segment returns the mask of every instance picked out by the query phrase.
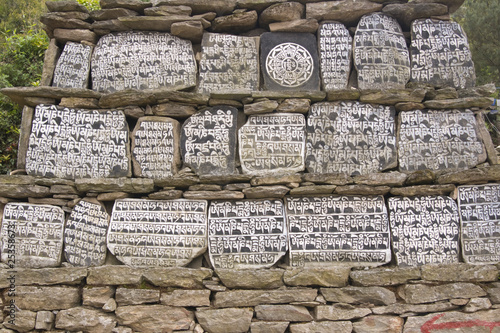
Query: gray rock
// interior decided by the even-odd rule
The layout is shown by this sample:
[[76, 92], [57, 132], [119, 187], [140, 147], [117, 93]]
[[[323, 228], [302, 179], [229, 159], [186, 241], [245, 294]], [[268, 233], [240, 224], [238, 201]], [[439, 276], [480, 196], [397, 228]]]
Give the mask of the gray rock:
[[394, 187], [403, 186], [407, 178], [406, 174], [398, 172], [388, 172], [386, 173], [374, 173], [366, 175], [362, 175], [354, 176], [353, 179], [356, 184], [366, 185], [373, 186], [389, 186]]
[[212, 275], [212, 271], [205, 268], [198, 269], [182, 268], [176, 267], [178, 268], [153, 268], [145, 270], [143, 274], [145, 279], [152, 284], [159, 287], [167, 287], [191, 289], [202, 289], [203, 285], [202, 280], [209, 279]]
[[134, 16], [140, 15], [135, 11], [130, 9], [122, 8], [113, 8], [109, 9], [104, 9], [92, 11], [89, 16], [95, 21], [102, 21], [118, 19], [119, 17]]
[[284, 270], [278, 269], [265, 269], [245, 270], [219, 269], [215, 272], [223, 284], [227, 287], [233, 289], [276, 289], [284, 286], [283, 278]]
[[148, 2], [144, 2], [140, 0], [100, 0], [100, 5], [102, 9], [123, 8], [129, 9], [140, 13], [143, 13], [145, 8], [151, 7], [152, 3]]
[[340, 1], [308, 3], [306, 5], [306, 18], [313, 18], [319, 21], [328, 20], [332, 20], [340, 22], [348, 26], [355, 26], [363, 15], [364, 15], [382, 10], [383, 6], [379, 4], [368, 1], [338, 0]]
[[499, 304], [500, 302], [500, 282], [496, 282], [496, 283], [487, 284], [486, 289], [488, 296], [492, 303], [497, 304]]
[[431, 100], [423, 102], [425, 107], [429, 109], [461, 109], [478, 107], [481, 108], [487, 108], [493, 104], [494, 99], [489, 97], [468, 97], [464, 98], [444, 100]]
[[419, 280], [421, 277], [420, 269], [417, 267], [409, 267], [403, 268], [396, 267], [392, 268], [382, 267], [380, 268], [374, 268], [367, 270], [354, 270], [350, 272], [350, 277], [352, 281], [353, 285], [370, 286], [390, 286], [408, 283], [410, 281], [415, 280]]
[[150, 194], [147, 198], [154, 200], [169, 200], [182, 198], [183, 192], [184, 191], [178, 190], [166, 190], [162, 191], [156, 192]]
[[48, 1], [45, 3], [47, 8], [49, 12], [68, 12], [77, 11], [85, 13], [88, 13], [88, 9], [83, 5], [78, 3], [78, 2], [70, 0], [66, 1]]
[[429, 184], [433, 184], [436, 178], [436, 175], [431, 170], [427, 169], [423, 170], [418, 170], [408, 175], [408, 177], [406, 181], [406, 186], [416, 185]]
[[8, 184], [0, 183], [0, 196], [11, 198], [21, 199], [30, 197], [33, 198], [42, 198], [48, 196], [50, 193], [50, 189], [47, 187], [35, 185], [22, 185]]
[[224, 32], [239, 33], [246, 32], [254, 28], [255, 28], [258, 19], [258, 15], [256, 11], [248, 11], [250, 12], [237, 13], [230, 15], [226, 16], [218, 17], [212, 22], [212, 32]]
[[315, 320], [319, 321], [326, 320], [331, 320], [335, 321], [342, 320], [350, 320], [355, 319], [362, 318], [373, 313], [369, 308], [356, 307], [349, 304], [341, 303], [337, 303], [332, 305], [321, 305], [315, 308], [314, 311]]
[[435, 195], [440, 196], [438, 195], [443, 195], [447, 196], [457, 188], [451, 184], [445, 185], [425, 185], [411, 186], [399, 188], [391, 188], [390, 193], [396, 196], [416, 196]]
[[193, 174], [177, 174], [172, 177], [160, 179], [155, 179], [154, 182], [155, 186], [162, 187], [168, 187], [183, 188], [181, 189], [187, 188], [192, 185], [198, 184], [200, 180], [199, 177]]
[[261, 12], [259, 19], [259, 25], [262, 27], [267, 28], [270, 23], [277, 22], [283, 22], [297, 20], [304, 18], [305, 9], [304, 5], [298, 2], [285, 2], [281, 3], [273, 4]]
[[54, 38], [59, 42], [63, 44], [69, 41], [80, 43], [83, 41], [95, 44], [97, 43], [97, 35], [93, 31], [86, 29], [68, 29], [56, 28], [53, 32]]
[[333, 287], [343, 287], [347, 285], [351, 268], [349, 267], [336, 266], [331, 268], [319, 268], [297, 269], [286, 269], [283, 279], [286, 285], [291, 286], [310, 286]]
[[410, 27], [412, 22], [417, 19], [426, 18], [434, 16], [444, 15], [448, 13], [448, 7], [444, 5], [436, 3], [427, 3], [423, 4], [414, 2], [401, 4], [389, 4], [383, 8], [383, 12], [397, 19], [400, 24], [404, 30], [408, 31]]
[[61, 51], [57, 45], [56, 39], [52, 38], [45, 53], [41, 79], [40, 80], [40, 86], [51, 86], [52, 81], [55, 68], [58, 59]]
[[476, 120], [478, 128], [478, 133], [482, 140], [487, 155], [487, 159], [488, 163], [494, 165], [498, 164], [498, 154], [496, 150], [496, 147], [493, 142], [485, 121], [485, 116], [483, 112], [479, 112], [481, 113], [476, 113]]
[[11, 320], [9, 323], [10, 316], [6, 318], [3, 324], [4, 327], [13, 329], [16, 332], [27, 332], [31, 331], [35, 328], [36, 320], [36, 312], [29, 311], [25, 310], [18, 310], [15, 314], [15, 320]]
[[291, 189], [289, 193], [289, 194], [293, 196], [298, 195], [312, 195], [331, 194], [335, 190], [336, 186], [337, 185], [314, 185], [310, 186], [303, 186]]
[[4, 292], [4, 297], [7, 303], [11, 299], [15, 299], [15, 303], [20, 309], [33, 311], [54, 310], [68, 309], [80, 305], [81, 298], [78, 287], [29, 286], [16, 286], [16, 292], [14, 297], [9, 297], [8, 288]]
[[420, 103], [424, 100], [426, 92], [424, 89], [389, 89], [385, 90], [362, 90], [359, 100], [362, 102], [375, 104], [394, 105], [397, 103], [406, 102]]
[[439, 89], [428, 91], [426, 95], [426, 99], [433, 100], [439, 100], [456, 99], [459, 97], [456, 89], [452, 87], [447, 87]]
[[338, 333], [351, 333], [353, 325], [350, 321], [340, 321], [334, 322], [330, 321], [326, 321], [316, 322], [315, 321], [308, 323], [298, 323], [290, 325], [290, 333], [329, 333], [333, 332]]
[[[260, 305], [279, 304], [283, 304], [297, 302], [311, 302], [315, 300], [317, 296], [317, 290], [308, 288], [309, 289], [299, 288], [292, 288], [288, 289], [268, 290], [235, 290], [216, 293], [214, 302], [214, 306], [223, 308], [232, 307], [255, 306]], [[288, 321], [290, 320], [284, 319], [282, 321]]]
[[442, 301], [438, 302], [426, 304], [412, 304], [398, 303], [387, 306], [375, 307], [371, 309], [374, 314], [379, 315], [384, 315], [393, 314], [400, 315], [404, 314], [423, 313], [427, 313], [445, 311], [451, 311], [459, 307], [448, 301]]
[[184, 21], [182, 22], [177, 22], [172, 24], [170, 30], [173, 35], [181, 38], [190, 40], [194, 43], [200, 43], [202, 39], [204, 31], [204, 27], [200, 21]]
[[128, 193], [124, 192], [112, 192], [108, 193], [101, 193], [97, 195], [97, 200], [100, 201], [113, 201], [119, 199], [123, 199], [128, 198], [130, 197]]
[[468, 330], [463, 327], [471, 327], [471, 332], [489, 332], [496, 330], [496, 328], [487, 328], [479, 323], [493, 323], [497, 324], [500, 317], [500, 309], [495, 309], [497, 310], [484, 311], [468, 314], [461, 312], [457, 312], [435, 313], [424, 316], [416, 317], [409, 317], [405, 324], [403, 333], [421, 333], [424, 326], [430, 331], [440, 327], [450, 327], [450, 329], [446, 331]]
[[256, 317], [257, 319], [267, 321], [278, 321], [301, 322], [308, 322], [313, 320], [313, 318], [305, 306], [290, 305], [284, 304], [286, 305], [258, 305], [255, 307]]
[[328, 91], [327, 100], [330, 101], [342, 101], [353, 100], [357, 100], [360, 98], [361, 94], [360, 90], [355, 89], [351, 88], [352, 89], [347, 89], [331, 91]]
[[118, 107], [131, 105], [142, 106], [148, 105], [156, 103], [156, 97], [151, 92], [147, 92], [134, 89], [129, 89], [107, 94], [102, 96], [99, 102], [99, 106], [102, 108], [118, 108]]
[[140, 289], [119, 287], [116, 290], [115, 299], [118, 305], [118, 306], [133, 305], [139, 305], [149, 303], [159, 303], [160, 299], [160, 291], [152, 289]]
[[315, 19], [310, 18], [308, 19], [302, 19], [285, 22], [280, 22], [272, 23], [268, 26], [271, 32], [283, 32], [306, 33], [315, 33], [319, 26], [319, 22]]
[[101, 35], [105, 35], [111, 32], [119, 32], [132, 30], [120, 21], [121, 20], [115, 19], [110, 19], [112, 20], [98, 21], [94, 22], [91, 27], [91, 28], [96, 34]]
[[310, 99], [305, 99], [295, 98], [293, 99], [286, 99], [281, 102], [276, 110], [277, 112], [290, 113], [307, 113], [309, 110], [311, 103]]
[[175, 15], [185, 15], [189, 16], [193, 13], [191, 7], [182, 5], [177, 5], [179, 6], [159, 6], [148, 8], [145, 9], [144, 12], [146, 16], [154, 16]]
[[102, 306], [102, 310], [106, 312], [115, 312], [117, 308], [117, 304], [115, 299], [111, 298]]
[[479, 311], [483, 310], [487, 310], [491, 308], [493, 306], [488, 298], [472, 298], [463, 309], [464, 312], [470, 313]]
[[253, 315], [253, 310], [250, 308], [229, 308], [225, 309], [203, 310], [197, 310], [195, 314], [199, 323], [205, 331], [212, 333], [225, 333], [229, 332], [240, 333], [248, 332]]
[[493, 265], [476, 265], [461, 263], [457, 264], [451, 265], [425, 265], [421, 267], [422, 279], [430, 281], [464, 282], [494, 282], [498, 280], [499, 274], [498, 268]]
[[[61, 284], [68, 285], [79, 285], [87, 275], [87, 268], [59, 267], [61, 268], [24, 269], [16, 268], [16, 280], [15, 282], [16, 286], [31, 285], [37, 285], [44, 286]], [[1, 269], [0, 272], [0, 288], [6, 288], [11, 284], [6, 280], [10, 275], [9, 271]]]
[[94, 109], [99, 109], [98, 100], [94, 98], [88, 98], [68, 97], [69, 98], [63, 97], [58, 105], [70, 108], [75, 108]]
[[101, 333], [111, 333], [112, 329], [116, 326], [116, 321], [114, 317], [97, 310], [89, 309], [81, 307], [77, 307], [70, 309], [57, 312], [55, 328], [73, 331], [79, 331]]
[[245, 104], [244, 107], [244, 112], [246, 115], [259, 114], [269, 113], [272, 112], [277, 109], [277, 108], [279, 104], [277, 101], [271, 100], [264, 100], [262, 101], [257, 102], [250, 104]]
[[127, 326], [136, 331], [145, 332], [154, 332], [160, 327], [166, 331], [188, 330], [194, 323], [194, 317], [193, 313], [183, 308], [160, 305], [136, 305], [134, 306], [128, 306], [118, 307], [115, 312], [117, 321], [121, 325]]
[[454, 13], [464, 2], [464, 0], [415, 0], [415, 3], [440, 3], [445, 5], [448, 6], [450, 15], [451, 14]]
[[249, 182], [252, 186], [275, 185], [285, 185], [291, 183], [300, 183], [301, 181], [301, 175], [299, 174], [291, 174], [293, 175], [277, 176], [273, 176], [255, 177]]
[[126, 266], [116, 265], [107, 265], [109, 266], [91, 267], [88, 270], [87, 285], [138, 285], [141, 283], [142, 279], [143, 270]]
[[396, 303], [396, 296], [394, 292], [382, 287], [355, 287], [350, 286], [342, 288], [321, 288], [321, 293], [328, 302], [340, 303], [359, 304], [388, 305]]
[[183, 197], [189, 199], [196, 199], [217, 200], [227, 200], [238, 199], [242, 199], [246, 196], [242, 192], [236, 191], [232, 191], [223, 190], [219, 191], [186, 191], [183, 193]]
[[211, 290], [187, 290], [175, 289], [177, 290], [162, 292], [160, 300], [161, 304], [170, 306], [183, 307], [197, 307], [210, 306], [210, 300]]
[[388, 193], [392, 189], [388, 186], [378, 186], [358, 185], [347, 185], [343, 186], [336, 186], [335, 193], [343, 195], [384, 195]]
[[448, 284], [434, 286], [419, 284], [402, 286], [399, 292], [401, 297], [408, 303], [412, 304], [427, 303], [456, 298], [471, 298], [484, 296], [488, 294], [480, 287], [471, 283], [452, 283]]
[[49, 311], [38, 311], [36, 314], [35, 329], [40, 330], [45, 330], [45, 331], [53, 329], [55, 321], [55, 315], [53, 312]]
[[154, 182], [152, 179], [140, 178], [116, 178], [114, 179], [108, 178], [104, 179], [99, 179], [97, 182], [96, 179], [77, 179], [75, 182], [78, 191], [83, 192], [116, 192], [139, 193], [146, 193], [153, 192], [154, 188]]
[[276, 185], [272, 186], [260, 186], [244, 189], [242, 191], [246, 198], [250, 199], [269, 198], [282, 198], [288, 193], [289, 189], [288, 187], [280, 185]]
[[289, 323], [290, 322], [253, 322], [251, 323], [250, 332], [253, 333], [284, 333], [288, 327]]
[[91, 287], [87, 286], [83, 288], [82, 296], [83, 300], [83, 306], [90, 306], [98, 308], [102, 308], [115, 294], [115, 288], [111, 286], [107, 286], [99, 287], [93, 286]]
[[90, 23], [83, 21], [89, 19], [89, 14], [80, 12], [67, 12], [57, 13], [51, 12], [45, 14], [41, 16], [40, 21], [44, 24], [50, 29], [60, 28], [67, 29], [88, 29], [92, 26]]
[[209, 12], [215, 12], [219, 15], [227, 15], [233, 12], [236, 6], [236, 0], [188, 0], [190, 1], [182, 0], [152, 0], [154, 6], [173, 5], [187, 5], [192, 8], [194, 14], [201, 14]]
[[281, 99], [289, 99], [294, 98], [305, 99], [309, 99], [313, 102], [318, 102], [324, 100], [326, 96], [326, 92], [317, 90], [311, 91], [296, 91], [291, 90], [287, 91], [252, 91], [252, 97], [256, 99], [258, 98]]
[[349, 184], [353, 182], [352, 178], [345, 174], [344, 173], [340, 174], [324, 174], [310, 173], [306, 173], [302, 175], [302, 180], [305, 182], [312, 182], [318, 184], [323, 184], [336, 185], [340, 186]]
[[403, 328], [404, 323], [404, 319], [399, 317], [387, 316], [368, 316], [361, 319], [360, 321], [353, 323], [353, 332], [358, 333], [372, 333], [381, 332], [388, 333], [401, 333]]

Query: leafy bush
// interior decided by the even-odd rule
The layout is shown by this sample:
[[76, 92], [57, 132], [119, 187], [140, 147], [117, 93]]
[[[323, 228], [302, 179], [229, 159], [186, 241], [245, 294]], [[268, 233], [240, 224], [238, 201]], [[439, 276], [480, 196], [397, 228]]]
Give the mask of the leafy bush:
[[78, 2], [79, 3], [85, 6], [90, 11], [97, 10], [101, 9], [100, 6], [99, 0], [77, 0]]

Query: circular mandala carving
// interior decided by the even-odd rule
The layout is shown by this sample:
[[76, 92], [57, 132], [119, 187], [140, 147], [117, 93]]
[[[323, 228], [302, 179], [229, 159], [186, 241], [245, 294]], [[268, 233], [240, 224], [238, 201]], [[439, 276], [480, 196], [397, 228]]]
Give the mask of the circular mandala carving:
[[269, 53], [266, 59], [266, 69], [271, 79], [280, 85], [287, 87], [297, 87], [308, 81], [312, 74], [314, 66], [312, 57], [308, 50], [299, 44], [291, 43], [283, 43], [274, 47]]

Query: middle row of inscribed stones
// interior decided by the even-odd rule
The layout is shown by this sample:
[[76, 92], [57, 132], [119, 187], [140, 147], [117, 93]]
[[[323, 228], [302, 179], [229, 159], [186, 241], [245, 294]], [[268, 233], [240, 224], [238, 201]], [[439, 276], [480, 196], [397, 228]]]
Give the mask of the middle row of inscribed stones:
[[93, 46], [71, 42], [67, 42], [57, 62], [54, 72], [52, 86], [63, 88], [80, 88], [84, 89], [88, 88], [89, 82], [89, 76], [91, 64], [91, 55], [93, 51]]
[[209, 255], [212, 265], [216, 268], [242, 269], [253, 268], [268, 268], [277, 262], [287, 252], [287, 235], [285, 217], [285, 209], [281, 200], [243, 200], [241, 201], [215, 201], [211, 203], [209, 211], [208, 228]]
[[356, 102], [342, 102], [330, 103], [315, 103], [311, 108], [307, 120], [307, 138], [306, 169], [312, 173], [346, 173], [350, 175], [369, 174], [397, 166], [397, 160], [395, 126], [395, 111], [393, 107], [385, 106], [378, 106]]

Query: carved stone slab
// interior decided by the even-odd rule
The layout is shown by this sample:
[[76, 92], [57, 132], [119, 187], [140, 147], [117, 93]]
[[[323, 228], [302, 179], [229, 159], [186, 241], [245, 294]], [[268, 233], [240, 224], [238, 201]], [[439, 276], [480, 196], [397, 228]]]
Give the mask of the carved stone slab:
[[195, 86], [197, 68], [191, 42], [166, 33], [156, 32], [120, 32], [106, 35], [101, 37], [93, 53], [91, 70], [92, 78], [92, 89], [101, 92], [108, 93], [128, 89], [154, 89], [164, 87], [176, 90]]
[[63, 247], [63, 236], [65, 216], [63, 210], [59, 207], [47, 205], [40, 205], [24, 203], [7, 203], [4, 208], [2, 226], [0, 235], [2, 242], [1, 260], [12, 268], [32, 268], [55, 267], [60, 265]]
[[188, 200], [182, 199], [170, 200], [122, 199], [115, 201], [107, 238], [108, 249], [122, 262], [127, 265], [137, 267], [149, 267], [153, 266], [170, 267], [186, 266], [196, 257], [205, 252], [207, 248], [207, 200]]
[[411, 81], [427, 83], [438, 86], [451, 86], [457, 88], [474, 87], [476, 79], [475, 71], [467, 38], [465, 33], [458, 23], [451, 21], [439, 21], [427, 19], [425, 20], [417, 20], [412, 23], [411, 32]]
[[211, 203], [209, 211], [209, 234], [208, 238], [210, 259], [214, 268], [249, 269], [268, 268], [277, 262], [287, 252], [287, 236], [284, 206], [282, 200], [242, 200], [240, 201], [215, 201]]
[[299, 172], [304, 170], [305, 166], [304, 158], [305, 148], [305, 117], [301, 114], [292, 114], [281, 113], [275, 114], [252, 115], [248, 118], [247, 122], [239, 131], [239, 151], [242, 170], [245, 174], [256, 175], [283, 174]]
[[202, 48], [199, 79], [200, 77], [199, 90], [201, 93], [224, 92], [230, 92], [245, 91], [249, 92], [259, 90], [259, 39], [254, 37], [247, 37], [223, 34], [209, 33], [204, 33], [201, 45]]
[[92, 46], [71, 42], [67, 42], [57, 62], [54, 72], [52, 86], [63, 88], [88, 88], [91, 58], [93, 48]]
[[286, 208], [289, 238], [289, 245], [290, 267], [326, 267], [334, 264], [345, 264], [351, 266], [377, 266], [390, 262], [391, 258], [389, 227], [386, 205], [382, 196], [369, 197], [365, 196], [326, 196], [322, 197], [286, 197]]
[[38, 105], [35, 110], [26, 158], [26, 170], [29, 175], [45, 177], [55, 177], [67, 179], [125, 177], [131, 175], [128, 130], [128, 126], [123, 112], [118, 110], [96, 111], [65, 108], [52, 105]]
[[103, 205], [96, 201], [89, 199], [85, 199], [80, 201], [74, 206], [65, 226], [64, 235], [64, 256], [69, 263], [76, 266], [99, 266], [105, 263], [107, 250], [106, 239], [110, 216], [106, 211]]
[[372, 13], [362, 17], [358, 24], [354, 40], [354, 63], [358, 73], [358, 85], [360, 89], [404, 89], [406, 84], [410, 78], [410, 67], [409, 52], [400, 26], [397, 20], [385, 14], [379, 13]]
[[264, 80], [263, 85], [264, 90], [297, 90], [301, 91], [316, 90], [320, 88], [318, 55], [315, 35], [307, 33], [265, 33], [261, 35], [261, 67], [262, 75]]
[[310, 109], [307, 121], [307, 139], [306, 168], [311, 173], [346, 173], [350, 175], [355, 175], [373, 173], [397, 166], [395, 123], [395, 111], [393, 107], [385, 106], [378, 106], [356, 102], [325, 102], [313, 104]]
[[487, 184], [483, 185], [462, 186], [458, 187], [458, 205], [460, 214], [461, 228], [461, 233], [462, 255], [466, 263], [475, 264], [497, 264], [500, 260], [500, 184]]
[[182, 126], [181, 137], [181, 148], [184, 164], [192, 168], [197, 174], [204, 175], [227, 175], [236, 173], [235, 161], [236, 153], [237, 118], [238, 112], [236, 108], [227, 106], [218, 106], [198, 112], [186, 120]]
[[401, 112], [398, 116], [398, 145], [399, 167], [400, 171], [405, 172], [428, 169], [432, 170], [463, 169], [471, 168], [485, 161], [486, 154], [477, 129], [476, 119], [471, 111], [437, 111], [433, 110], [425, 111], [415, 110], [413, 111]]
[[352, 38], [347, 29], [342, 23], [336, 22], [325, 22], [320, 25], [318, 32], [318, 45], [320, 57], [320, 70], [323, 90], [327, 91], [338, 90], [347, 88], [351, 67], [352, 43]]
[[178, 121], [172, 118], [148, 116], [140, 118], [136, 125], [132, 134], [132, 152], [134, 171], [134, 176], [139, 177], [153, 178], [157, 179], [170, 177], [177, 173], [181, 163], [179, 146], [180, 144], [180, 125]]
[[397, 265], [402, 266], [418, 266], [428, 264], [450, 264], [458, 262], [459, 247], [458, 243], [459, 233], [459, 220], [457, 203], [449, 197], [437, 196], [425, 196], [421, 197], [395, 197], [389, 198], [389, 207], [392, 242]]

